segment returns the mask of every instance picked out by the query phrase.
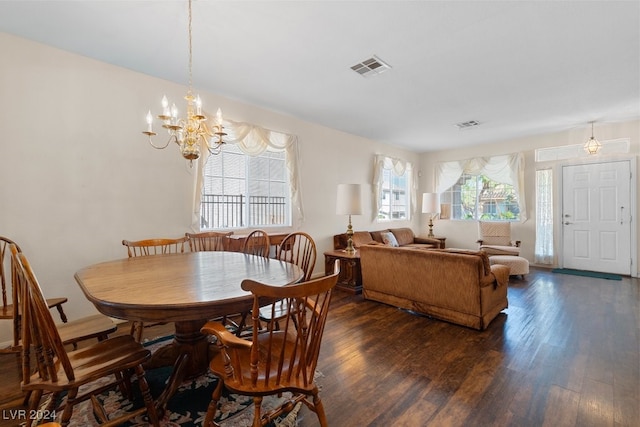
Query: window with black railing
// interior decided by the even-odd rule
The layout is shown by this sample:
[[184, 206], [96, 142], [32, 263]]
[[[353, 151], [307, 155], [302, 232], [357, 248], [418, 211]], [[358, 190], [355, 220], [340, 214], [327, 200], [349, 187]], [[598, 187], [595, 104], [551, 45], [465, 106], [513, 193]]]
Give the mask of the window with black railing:
[[265, 228], [271, 226], [290, 226], [291, 222], [290, 194], [285, 152], [266, 151], [257, 157], [244, 154], [236, 145], [226, 145], [219, 155], [210, 156], [205, 167], [205, 176], [204, 189], [201, 200], [200, 221], [201, 229], [225, 229], [255, 227]]

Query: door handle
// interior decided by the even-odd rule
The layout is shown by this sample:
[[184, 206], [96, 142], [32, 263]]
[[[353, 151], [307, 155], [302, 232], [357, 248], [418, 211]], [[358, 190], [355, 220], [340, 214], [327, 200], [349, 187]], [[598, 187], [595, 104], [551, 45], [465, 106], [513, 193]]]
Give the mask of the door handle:
[[567, 221], [563, 223], [565, 224], [563, 225], [568, 225], [573, 224], [571, 222]]
[[620, 211], [620, 225], [623, 225], [623, 216], [624, 206], [621, 206], [620, 209], [621, 213]]

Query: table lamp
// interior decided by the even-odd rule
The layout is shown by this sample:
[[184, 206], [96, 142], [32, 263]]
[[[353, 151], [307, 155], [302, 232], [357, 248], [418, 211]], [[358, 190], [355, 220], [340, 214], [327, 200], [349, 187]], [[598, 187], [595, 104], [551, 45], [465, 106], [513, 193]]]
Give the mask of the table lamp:
[[423, 193], [422, 206], [422, 213], [429, 213], [429, 232], [428, 237], [433, 238], [435, 237], [433, 233], [433, 220], [440, 212], [440, 200], [439, 193]]
[[336, 215], [349, 215], [349, 220], [346, 234], [347, 236], [347, 246], [345, 250], [346, 253], [351, 254], [355, 253], [355, 249], [353, 246], [353, 231], [351, 221], [351, 215], [362, 215], [361, 192], [361, 188], [360, 184], [339, 184], [337, 188], [337, 192]]

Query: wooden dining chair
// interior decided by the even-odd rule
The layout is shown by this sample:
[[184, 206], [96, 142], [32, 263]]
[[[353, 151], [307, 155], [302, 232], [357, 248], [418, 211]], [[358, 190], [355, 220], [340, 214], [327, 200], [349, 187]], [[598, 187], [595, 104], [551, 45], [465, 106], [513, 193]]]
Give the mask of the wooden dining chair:
[[243, 244], [242, 252], [248, 254], [261, 256], [266, 258], [270, 256], [270, 251], [271, 245], [269, 236], [264, 230], [258, 229], [252, 231], [246, 238]]
[[128, 256], [131, 257], [156, 255], [174, 253], [184, 253], [184, 245], [187, 240], [187, 236], [175, 239], [160, 238], [156, 239], [148, 239], [135, 241], [123, 240], [122, 243], [127, 248]]
[[[316, 413], [321, 426], [327, 426], [327, 421], [317, 385], [314, 380], [324, 328], [328, 313], [333, 288], [337, 282], [340, 263], [336, 260], [333, 274], [309, 281], [281, 287], [268, 285], [246, 279], [242, 283], [242, 289], [253, 293], [252, 321], [254, 328], [251, 342], [237, 337], [218, 322], [209, 322], [202, 328], [202, 332], [216, 336], [219, 350], [210, 361], [210, 370], [220, 379], [212, 395], [203, 426], [216, 426], [213, 421], [224, 386], [234, 393], [253, 397], [255, 407], [253, 423], [254, 427], [266, 425], [285, 411], [290, 411], [298, 402], [302, 402], [310, 409]], [[278, 331], [271, 330], [267, 333], [258, 332], [260, 307], [265, 299], [287, 301], [288, 308], [281, 322], [283, 328]], [[291, 392], [294, 396], [273, 410], [261, 415], [261, 405], [264, 395], [280, 395], [285, 392]], [[277, 308], [272, 305], [271, 309], [274, 313]]]
[[[70, 321], [56, 326], [64, 345], [71, 345], [75, 349], [80, 341], [93, 339], [102, 340], [107, 339], [109, 335], [117, 330], [117, 326], [112, 319], [101, 314], [97, 314]], [[19, 307], [22, 296], [26, 280], [17, 268], [15, 260], [19, 252], [18, 246], [12, 243], [9, 247], [11, 258], [12, 284], [14, 290], [13, 301], [17, 303]], [[21, 345], [17, 343], [18, 350], [21, 351]]]
[[191, 233], [185, 233], [185, 235], [188, 239], [189, 247], [191, 252], [208, 251], [226, 251], [229, 247], [229, 238], [234, 232], [219, 232], [209, 231], [211, 232]]
[[310, 280], [314, 269], [317, 255], [316, 246], [312, 237], [308, 234], [304, 232], [293, 232], [284, 238], [277, 250], [277, 258], [283, 261], [292, 263], [300, 267], [304, 272], [304, 281]]
[[[128, 257], [149, 256], [174, 253], [183, 253], [185, 244], [188, 240], [187, 236], [175, 239], [160, 238], [156, 239], [148, 239], [136, 241], [123, 240], [122, 243], [127, 249]], [[159, 325], [165, 323], [157, 323], [145, 324], [142, 322], [136, 321], [131, 324], [131, 334], [138, 342], [142, 342], [143, 331], [144, 327], [149, 327]]]
[[[21, 305], [23, 322], [22, 333], [22, 390], [30, 394], [28, 413], [37, 413], [44, 393], [51, 393], [44, 413], [51, 413], [63, 408], [61, 425], [67, 427], [75, 405], [88, 399], [92, 400], [94, 410], [105, 426], [117, 426], [130, 419], [146, 412], [153, 426], [159, 426], [159, 421], [142, 365], [151, 356], [151, 352], [135, 341], [131, 336], [125, 335], [112, 338], [89, 345], [79, 350], [67, 351], [64, 346], [42, 293], [39, 283], [26, 257], [16, 251], [14, 261], [18, 272], [24, 280]], [[106, 413], [94, 396], [107, 390], [130, 381], [131, 372], [135, 372], [144, 402], [144, 407], [107, 421]], [[109, 384], [86, 391], [79, 395], [79, 387], [99, 379], [114, 376], [114, 381]], [[65, 392], [67, 396], [58, 408], [57, 399]], [[25, 426], [30, 427], [34, 421], [28, 416]], [[34, 366], [36, 373], [31, 373]]]
[[[17, 288], [14, 283], [15, 279], [15, 272], [10, 253], [10, 246], [15, 245], [16, 250], [20, 253], [20, 248], [15, 242], [8, 238], [0, 236], [0, 279], [2, 295], [2, 307], [0, 311], [0, 320], [11, 320], [13, 324], [13, 344], [8, 348], [4, 349], [0, 349], [0, 353], [14, 353], [19, 354], [21, 350], [19, 344], [21, 331], [20, 330], [21, 319], [18, 307], [19, 293]], [[46, 300], [48, 308], [56, 308], [63, 323], [68, 321], [63, 309], [62, 304], [67, 303], [67, 298], [63, 297], [57, 298], [50, 298]], [[11, 301], [9, 301], [7, 293], [8, 289], [11, 294]]]
[[[265, 258], [269, 257], [271, 245], [268, 234], [264, 230], [258, 229], [251, 232], [245, 239], [242, 246], [242, 252], [246, 254], [264, 257]], [[247, 328], [247, 319], [250, 313], [246, 312], [235, 315], [228, 315], [216, 320], [220, 320], [225, 325], [230, 324], [235, 330], [236, 337], [248, 337], [252, 332], [250, 328]]]
[[[317, 254], [315, 242], [311, 236], [304, 232], [294, 232], [286, 236], [278, 247], [277, 252], [277, 258], [283, 261], [295, 264], [303, 270], [304, 274], [302, 281], [307, 281], [311, 279], [316, 260]], [[283, 300], [280, 305], [281, 309], [274, 312], [264, 309], [261, 314], [261, 320], [267, 324], [267, 329], [279, 329], [279, 320], [285, 316], [288, 304]]]

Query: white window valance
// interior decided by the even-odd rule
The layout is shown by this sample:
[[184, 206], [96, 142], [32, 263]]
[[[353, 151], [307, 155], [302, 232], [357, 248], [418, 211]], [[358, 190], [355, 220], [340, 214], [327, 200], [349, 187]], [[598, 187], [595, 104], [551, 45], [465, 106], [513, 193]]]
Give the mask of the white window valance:
[[[293, 213], [298, 222], [302, 222], [304, 217], [299, 170], [299, 156], [297, 136], [270, 130], [248, 123], [225, 120], [224, 124], [227, 135], [226, 140], [228, 144], [236, 144], [244, 154], [255, 156], [260, 155], [268, 149], [286, 152], [286, 163], [289, 179], [291, 202]], [[204, 186], [204, 167], [210, 155], [206, 147], [201, 147], [201, 156], [198, 162], [193, 200], [192, 226], [193, 230], [199, 230], [200, 222], [200, 209], [202, 193]]]
[[409, 176], [410, 202], [410, 210], [415, 211], [417, 204], [417, 178], [414, 170], [410, 162], [378, 154], [374, 158], [374, 170], [372, 187], [373, 191], [372, 198], [376, 207], [373, 212], [373, 220], [376, 220], [379, 212], [382, 206], [381, 194], [384, 179], [383, 174], [383, 170], [391, 170], [397, 176], [403, 176], [408, 170], [412, 174]]
[[441, 193], [447, 190], [455, 184], [463, 174], [476, 175], [484, 175], [490, 179], [497, 182], [512, 185], [516, 194], [517, 194], [521, 221], [526, 221], [526, 209], [524, 189], [524, 157], [522, 153], [511, 154], [498, 156], [477, 158], [448, 162], [443, 162], [436, 164], [436, 192]]

